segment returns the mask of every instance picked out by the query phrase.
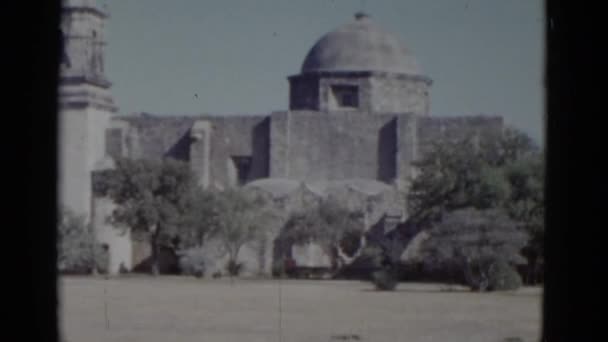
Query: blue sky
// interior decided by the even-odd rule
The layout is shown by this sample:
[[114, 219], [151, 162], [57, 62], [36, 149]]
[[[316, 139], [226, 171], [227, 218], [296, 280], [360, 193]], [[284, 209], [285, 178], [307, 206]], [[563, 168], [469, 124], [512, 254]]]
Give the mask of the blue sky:
[[431, 116], [448, 116], [479, 114], [502, 115], [507, 123], [523, 130], [540, 142], [543, 137], [542, 118], [544, 112], [544, 3], [540, 0], [276, 0], [98, 0], [108, 6], [111, 16], [107, 25], [106, 71], [114, 84], [113, 93], [122, 114], [145, 112], [166, 115], [203, 114], [259, 114], [288, 108], [288, 87], [287, 76], [298, 73], [306, 53], [323, 34], [351, 20], [355, 12], [362, 9], [380, 26], [399, 37], [416, 57], [423, 69], [434, 81], [431, 91]]

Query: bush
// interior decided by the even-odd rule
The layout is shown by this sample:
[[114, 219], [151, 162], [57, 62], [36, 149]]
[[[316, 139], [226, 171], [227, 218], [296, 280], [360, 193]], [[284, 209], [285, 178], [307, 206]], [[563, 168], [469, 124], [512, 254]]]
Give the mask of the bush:
[[385, 269], [380, 270], [376, 271], [372, 274], [372, 280], [377, 290], [382, 291], [393, 291], [396, 287], [398, 283], [397, 277], [395, 275], [391, 270]]
[[195, 276], [195, 277], [199, 278], [203, 277], [205, 272], [206, 258], [204, 252], [202, 248], [192, 248], [186, 250], [181, 253], [179, 260], [179, 268], [182, 274]]
[[487, 291], [490, 285], [490, 273], [495, 267], [497, 260], [503, 260], [509, 264], [525, 263], [525, 259], [519, 254], [527, 240], [527, 234], [517, 228], [517, 224], [509, 218], [503, 210], [497, 209], [480, 210], [473, 208], [467, 208], [449, 212], [429, 230], [429, 238], [423, 242], [422, 254], [426, 264], [433, 264], [444, 270], [455, 270], [460, 269], [464, 278], [464, 283], [475, 291]]
[[516, 290], [522, 286], [522, 281], [521, 277], [516, 270], [512, 267], [506, 262], [501, 260], [496, 262], [493, 267], [489, 273], [489, 280], [488, 291], [501, 291]]
[[108, 257], [106, 248], [96, 242], [95, 237], [89, 226], [85, 224], [84, 218], [77, 216], [70, 212], [66, 211], [59, 216], [57, 235], [57, 265], [59, 272], [63, 273], [82, 274], [88, 274], [97, 270], [103, 272], [107, 272], [107, 265]]

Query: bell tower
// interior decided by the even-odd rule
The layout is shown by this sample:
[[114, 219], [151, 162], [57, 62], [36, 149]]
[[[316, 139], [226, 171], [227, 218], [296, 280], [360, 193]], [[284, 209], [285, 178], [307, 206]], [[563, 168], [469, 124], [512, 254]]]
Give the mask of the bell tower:
[[95, 164], [105, 156], [105, 133], [111, 117], [117, 110], [110, 92], [111, 84], [106, 77], [104, 55], [105, 45], [105, 23], [108, 18], [107, 11], [96, 4], [94, 0], [63, 0], [61, 28], [63, 41], [61, 63], [59, 67], [60, 74], [59, 93], [59, 152], [58, 178], [59, 204], [89, 219], [91, 198], [91, 174]]
[[116, 110], [112, 98], [109, 93], [111, 83], [106, 79], [104, 62], [105, 38], [105, 25], [108, 15], [106, 11], [96, 6], [94, 0], [64, 0], [61, 29], [63, 36], [63, 46], [60, 70], [60, 97], [62, 103], [73, 105], [77, 103], [82, 105], [86, 102], [92, 105], [112, 111]]

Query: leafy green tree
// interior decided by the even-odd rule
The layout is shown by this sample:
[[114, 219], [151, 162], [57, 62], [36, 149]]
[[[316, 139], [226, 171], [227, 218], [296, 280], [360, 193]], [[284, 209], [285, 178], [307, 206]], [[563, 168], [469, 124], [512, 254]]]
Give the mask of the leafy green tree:
[[435, 141], [428, 152], [420, 159], [413, 163], [418, 175], [412, 181], [411, 191], [408, 196], [409, 211], [412, 219], [420, 222], [433, 221], [439, 218], [441, 212], [470, 207], [475, 207], [480, 209], [501, 207], [511, 200], [511, 184], [507, 178], [505, 172], [507, 166], [520, 160], [535, 158], [539, 155], [539, 149], [530, 137], [521, 131], [511, 128], [506, 128], [503, 133], [479, 136], [473, 133], [455, 140], [442, 139]]
[[177, 235], [175, 239], [176, 254], [179, 256], [179, 267], [182, 273], [202, 277], [210, 259], [206, 252], [206, 244], [216, 231], [218, 226], [217, 220], [219, 216], [216, 196], [214, 192], [205, 190], [200, 187], [191, 187], [183, 197], [180, 206], [180, 215], [177, 226]]
[[529, 234], [530, 238], [523, 250], [523, 254], [528, 260], [527, 273], [528, 283], [537, 283], [539, 272], [542, 272], [542, 268], [544, 251], [544, 217], [545, 213], [544, 198], [544, 159], [542, 154], [538, 153], [529, 155], [514, 162], [506, 166], [505, 170], [505, 174], [510, 184], [511, 189], [511, 197], [507, 203], [506, 208], [510, 216], [519, 223], [519, 227], [524, 230]]
[[322, 201], [318, 204], [293, 213], [289, 217], [283, 229], [283, 234], [282, 238], [291, 243], [302, 244], [309, 242], [313, 242], [320, 243], [323, 248], [331, 255], [334, 262], [334, 268], [339, 268], [344, 262], [342, 259], [342, 254], [353, 255], [360, 246], [361, 237], [364, 230], [363, 213], [359, 211], [351, 211], [339, 204], [335, 199], [330, 198]]
[[219, 225], [218, 220], [221, 216], [220, 210], [222, 209], [218, 200], [218, 195], [214, 192], [205, 190], [199, 187], [191, 187], [183, 198], [180, 207], [181, 216], [178, 227], [179, 247], [183, 249], [203, 248], [207, 240], [217, 232]]
[[531, 155], [539, 153], [539, 147], [530, 136], [520, 130], [507, 126], [501, 134], [488, 136], [480, 141], [480, 146], [479, 151], [481, 152], [483, 159], [493, 166], [503, 166], [509, 163]]
[[485, 291], [494, 282], [490, 275], [495, 274], [494, 269], [504, 263], [511, 265], [525, 263], [525, 259], [519, 254], [528, 238], [526, 233], [518, 229], [515, 222], [511, 220], [504, 211], [493, 209], [479, 210], [470, 208], [453, 211], [445, 215], [429, 231], [429, 237], [422, 245], [422, 253], [427, 264], [445, 269], [455, 269], [462, 272], [461, 277], [473, 290]]
[[231, 189], [216, 193], [216, 205], [214, 223], [213, 236], [219, 240], [225, 252], [228, 256], [228, 263], [227, 267], [231, 276], [237, 275], [242, 268], [239, 264], [237, 260], [238, 255], [242, 248], [248, 243], [259, 241], [263, 236], [265, 229], [272, 224], [277, 217], [268, 202], [259, 196], [255, 196], [241, 188]]
[[439, 141], [434, 144], [431, 150], [415, 163], [419, 175], [413, 180], [407, 199], [410, 221], [416, 224], [428, 227], [439, 220], [444, 213], [455, 210], [470, 207], [484, 209], [502, 206], [509, 196], [510, 188], [504, 176], [504, 171], [499, 167], [494, 165], [484, 158], [484, 150], [476, 147], [474, 137], [468, 137], [457, 141]]
[[95, 183], [95, 192], [107, 195], [118, 205], [112, 214], [112, 221], [117, 224], [128, 228], [147, 237], [151, 248], [151, 272], [155, 275], [159, 274], [159, 258], [161, 245], [171, 245], [173, 238], [177, 235], [177, 231], [184, 208], [185, 198], [191, 188], [196, 186], [188, 165], [182, 162], [170, 159], [160, 161], [154, 160], [139, 160], [119, 159], [116, 163], [116, 168], [99, 175]]
[[530, 238], [524, 250], [533, 277], [538, 265], [542, 264], [544, 233], [544, 160], [542, 152], [529, 136], [515, 129], [507, 128], [502, 134], [479, 137], [472, 135], [451, 141], [443, 140], [436, 141], [428, 153], [415, 163], [419, 175], [412, 181], [412, 185], [407, 197], [410, 216], [408, 223], [416, 226], [420, 229], [430, 228], [446, 214], [452, 211], [466, 208], [489, 209], [504, 209], [512, 220], [517, 222], [519, 228], [527, 232]]

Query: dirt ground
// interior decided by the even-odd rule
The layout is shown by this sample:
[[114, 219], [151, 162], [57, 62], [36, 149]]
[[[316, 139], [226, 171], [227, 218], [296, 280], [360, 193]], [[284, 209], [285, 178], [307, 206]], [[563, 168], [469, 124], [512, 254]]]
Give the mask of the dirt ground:
[[60, 279], [60, 305], [61, 329], [66, 342], [122, 341], [175, 342], [203, 341], [208, 342], [313, 342], [335, 341], [412, 342], [432, 341], [471, 342], [538, 341], [541, 321], [541, 301], [542, 293], [540, 288], [524, 288], [514, 292], [492, 293], [472, 293], [465, 290], [444, 291], [440, 285], [403, 283], [393, 292], [375, 292], [371, 284], [353, 281], [255, 280], [236, 280], [232, 285], [228, 279], [202, 280], [186, 277], [160, 277], [156, 279], [142, 276], [110, 279], [96, 278], [64, 277]]

